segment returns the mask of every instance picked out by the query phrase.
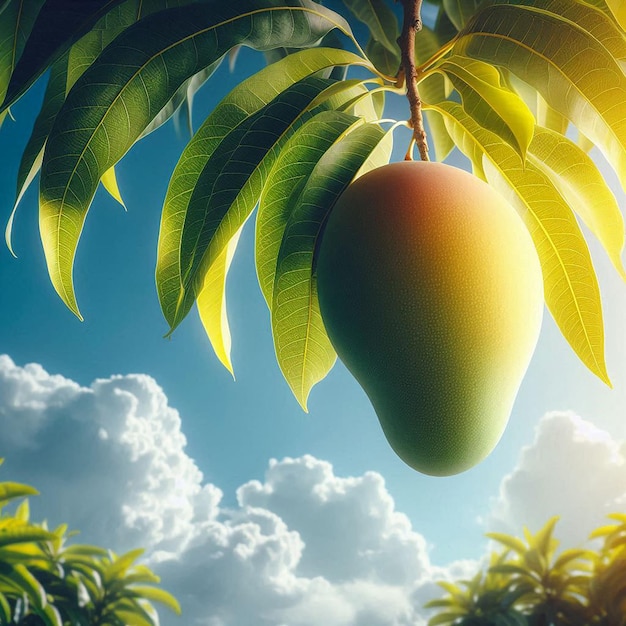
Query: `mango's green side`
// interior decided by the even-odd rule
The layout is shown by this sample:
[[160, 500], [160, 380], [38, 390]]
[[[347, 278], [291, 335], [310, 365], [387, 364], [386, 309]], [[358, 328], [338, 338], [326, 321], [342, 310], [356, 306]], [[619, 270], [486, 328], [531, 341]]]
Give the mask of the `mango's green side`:
[[450, 475], [465, 471], [487, 457], [502, 436], [539, 335], [543, 311], [543, 283], [539, 261], [529, 233], [515, 210], [484, 182], [466, 172], [437, 162], [400, 162], [381, 167], [356, 180], [340, 198], [330, 214], [319, 249], [317, 271], [320, 308], [327, 332], [336, 352], [369, 395], [390, 445], [409, 466], [429, 475]]

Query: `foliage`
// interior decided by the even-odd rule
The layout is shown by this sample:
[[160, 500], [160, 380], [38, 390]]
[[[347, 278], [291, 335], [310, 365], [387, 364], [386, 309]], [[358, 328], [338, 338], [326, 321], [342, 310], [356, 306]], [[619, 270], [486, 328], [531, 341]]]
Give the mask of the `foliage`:
[[71, 534], [64, 525], [50, 531], [45, 524], [34, 524], [29, 519], [28, 500], [23, 500], [12, 516], [2, 511], [6, 504], [15, 499], [38, 494], [34, 488], [16, 483], [4, 482], [0, 484], [0, 624], [32, 626], [122, 626], [129, 624], [140, 626], [158, 626], [159, 620], [152, 602], [159, 602], [179, 614], [181, 608], [171, 595], [157, 586], [159, 579], [149, 568], [136, 562], [143, 550], [134, 550], [120, 556], [98, 547], [78, 544], [65, 545]]
[[[355, 177], [390, 160], [395, 123], [384, 116], [385, 95], [405, 93], [398, 47], [398, 5], [391, 0], [343, 0], [336, 8], [369, 34], [361, 46], [344, 16], [311, 0], [92, 0], [66, 13], [61, 0], [5, 0], [0, 18], [0, 91], [2, 115], [46, 71], [48, 82], [44, 100], [19, 167], [15, 206], [7, 227], [8, 246], [16, 208], [25, 190], [40, 170], [39, 198], [40, 228], [50, 279], [63, 301], [80, 318], [72, 277], [76, 249], [89, 208], [100, 182], [121, 202], [114, 168], [131, 147], [170, 118], [189, 119], [192, 96], [228, 55], [232, 64], [241, 45], [265, 53], [269, 65], [234, 88], [208, 116], [186, 146], [174, 170], [163, 205], [156, 274], [158, 297], [171, 334], [197, 302], [202, 321], [218, 358], [232, 372], [225, 294], [226, 277], [242, 228], [256, 208], [256, 262], [260, 286], [268, 304], [279, 366], [304, 409], [311, 389], [331, 368], [336, 358], [320, 319], [315, 273], [317, 249], [328, 214], [338, 196]], [[579, 218], [600, 242], [620, 274], [626, 279], [620, 256], [624, 245], [624, 223], [617, 202], [587, 150], [595, 144], [618, 174], [626, 182], [626, 22], [620, 2], [600, 0], [426, 0], [423, 10], [431, 17], [416, 38], [417, 77], [435, 156], [442, 161], [455, 146], [469, 158], [474, 172], [505, 195], [522, 216], [534, 240], [543, 271], [546, 304], [571, 347], [589, 369], [610, 386], [605, 364], [602, 307], [595, 271]]]
[[552, 536], [558, 518], [553, 518], [534, 536], [524, 527], [524, 540], [501, 533], [490, 533], [486, 535], [502, 545], [503, 551], [491, 553], [489, 564], [485, 571], [479, 571], [471, 581], [461, 581], [457, 584], [444, 581], [437, 583], [448, 593], [445, 597], [428, 602], [425, 608], [440, 609], [428, 622], [428, 626], [592, 626], [624, 626], [626, 622], [626, 515], [619, 513], [608, 516], [617, 524], [602, 527], [591, 533], [590, 539], [602, 538], [603, 542], [597, 551], [590, 549], [568, 549], [556, 555], [559, 542]]

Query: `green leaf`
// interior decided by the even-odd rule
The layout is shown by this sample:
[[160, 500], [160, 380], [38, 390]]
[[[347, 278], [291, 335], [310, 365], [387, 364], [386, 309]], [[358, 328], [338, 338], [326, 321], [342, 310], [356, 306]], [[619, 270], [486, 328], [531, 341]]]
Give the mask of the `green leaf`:
[[529, 570], [533, 571], [542, 576], [546, 571], [547, 565], [541, 555], [537, 549], [529, 549], [524, 553], [523, 558]]
[[175, 324], [183, 320], [201, 287], [201, 281], [205, 273], [249, 216], [257, 202], [269, 171], [280, 149], [290, 134], [304, 119], [304, 115], [316, 96], [332, 83], [316, 76], [310, 76], [293, 85], [278, 95], [275, 99], [228, 134], [215, 152], [202, 166], [185, 212], [180, 242], [181, 288], [177, 295], [180, 303]]
[[21, 522], [28, 523], [30, 516], [30, 509], [28, 500], [23, 500], [17, 507], [13, 517]]
[[195, 95], [199, 90], [208, 80], [222, 63], [224, 56], [216, 62], [190, 78], [181, 86], [174, 96], [140, 137], [141, 139], [154, 130], [173, 117], [176, 130], [179, 132], [181, 127], [181, 119], [184, 119], [184, 123], [190, 138], [193, 136], [193, 128], [192, 117], [193, 103]]
[[232, 238], [210, 267], [204, 278], [203, 285], [197, 297], [197, 304], [201, 321], [217, 357], [234, 378], [234, 374], [230, 356], [231, 348], [231, 337], [227, 315], [225, 292], [227, 275], [236, 249], [241, 231], [241, 227]]
[[369, 38], [365, 51], [367, 56], [379, 71], [388, 76], [395, 76], [399, 68], [399, 61], [398, 57], [382, 44], [373, 38]]
[[16, 197], [12, 211], [6, 227], [5, 238], [8, 248], [15, 257], [11, 242], [12, 228], [17, 208], [25, 192], [39, 171], [43, 157], [44, 148], [49, 132], [65, 98], [65, 90], [67, 66], [67, 56], [63, 55], [52, 66], [41, 109], [37, 117], [29, 139], [22, 155], [18, 171], [16, 191]]
[[83, 0], [69, 4], [66, 0], [21, 0], [23, 4], [35, 9], [41, 6], [21, 56], [11, 77], [0, 111], [4, 111], [26, 92], [39, 76], [75, 42], [95, 24], [100, 17], [123, 0]]
[[531, 163], [524, 164], [516, 153], [494, 134], [478, 125], [458, 104], [447, 102], [435, 107], [444, 115], [458, 147], [464, 152], [465, 143], [479, 145], [485, 154], [483, 162], [488, 181], [516, 208], [524, 220], [534, 241], [542, 267], [546, 304], [565, 338], [583, 363], [610, 387], [604, 359], [604, 338], [602, 310], [598, 284], [586, 243], [571, 209], [549, 178]]
[[41, 609], [36, 611], [36, 613], [42, 620], [46, 626], [63, 626], [63, 621], [59, 612], [56, 607], [49, 603]]
[[551, 558], [553, 551], [553, 547], [555, 540], [553, 536], [554, 529], [559, 520], [559, 516], [553, 516], [537, 533], [533, 539], [533, 543], [537, 548], [539, 554], [544, 556], [547, 559]]
[[499, 72], [493, 65], [456, 55], [445, 60], [437, 66], [437, 70], [446, 73], [461, 96], [464, 109], [483, 126], [495, 133], [517, 150], [523, 160], [533, 136], [535, 120], [531, 112], [520, 97], [511, 91], [501, 86]]
[[47, 604], [46, 594], [43, 587], [23, 564], [9, 565], [4, 563], [0, 563], [0, 578], [4, 578], [10, 584], [20, 593], [25, 593], [36, 608], [41, 609]]
[[127, 571], [144, 552], [144, 549], [136, 549], [128, 552], [123, 555], [112, 560], [108, 566], [104, 571], [104, 578], [105, 582], [110, 582], [116, 579], [121, 579], [125, 577]]
[[113, 610], [114, 614], [120, 621], [119, 623], [125, 626], [156, 626], [155, 622], [147, 616], [142, 614], [137, 611], [137, 607], [133, 606], [128, 608], [120, 608]]
[[0, 623], [5, 624], [10, 624], [12, 619], [12, 615], [11, 608], [7, 600], [6, 596], [2, 593], [0, 593]]
[[166, 606], [179, 616], [181, 613], [181, 609], [177, 600], [169, 593], [162, 589], [148, 586], [133, 586], [130, 590], [140, 598], [144, 598], [152, 602], [157, 602]]
[[567, 566], [571, 566], [573, 561], [578, 561], [582, 559], [588, 559], [592, 554], [589, 550], [579, 549], [568, 549], [561, 553], [559, 557], [555, 561], [551, 569], [558, 571], [563, 569]]
[[315, 255], [326, 219], [336, 201], [386, 136], [385, 132], [376, 124], [365, 124], [355, 129], [329, 148], [319, 160], [308, 178], [288, 218], [277, 259], [271, 313], [275, 350], [280, 368], [293, 393], [303, 409], [307, 411], [307, 399], [312, 387], [330, 371], [337, 357], [326, 333], [319, 309], [315, 268]]
[[622, 180], [626, 180], [626, 118], [623, 114], [623, 104], [626, 100], [626, 78], [616, 59], [622, 58], [626, 51], [626, 41], [612, 21], [601, 11], [584, 3], [561, 0], [525, 0], [523, 5], [507, 4], [518, 0], [504, 0], [497, 5], [484, 7], [465, 27], [454, 47], [455, 52], [490, 63], [494, 62], [506, 68], [537, 90], [549, 105], [569, 119], [601, 149]]
[[45, 541], [54, 539], [54, 535], [41, 527], [25, 523], [15, 518], [5, 518], [0, 521], [0, 548], [16, 544], [27, 543], [35, 541]]
[[459, 31], [465, 25], [475, 12], [481, 0], [443, 0], [443, 6], [450, 20]]
[[112, 8], [70, 48], [69, 55], [67, 85], [68, 92], [82, 74], [95, 60], [104, 49], [108, 45], [124, 30], [134, 23], [150, 14], [170, 8], [189, 4], [196, 0], [124, 0], [122, 3]]
[[272, 306], [276, 262], [286, 224], [303, 185], [310, 176], [315, 166], [326, 151], [352, 128], [363, 123], [360, 119], [343, 112], [329, 111], [320, 113], [308, 121], [295, 132], [281, 151], [269, 175], [260, 198], [256, 226], [256, 265], [259, 284], [270, 310]]
[[486, 534], [487, 537], [494, 540], [503, 545], [507, 548], [513, 551], [519, 555], [521, 555], [526, 551], [527, 547], [522, 540], [516, 537], [502, 533], [492, 532]]
[[10, 0], [7, 4], [2, 13], [0, 21], [0, 100], [4, 99], [10, 82], [11, 76], [22, 53], [27, 39], [33, 26], [36, 17], [43, 3], [43, 0]]
[[[84, 72], [93, 62], [110, 42], [124, 30], [139, 19], [140, 4], [139, 0], [124, 0], [116, 6], [112, 7], [81, 37], [71, 47], [68, 52], [68, 67], [66, 92], [68, 92]], [[148, 0], [144, 4], [155, 4]]]
[[626, 281], [626, 273], [621, 258], [625, 243], [624, 220], [616, 199], [592, 159], [572, 141], [556, 132], [537, 127], [528, 159], [546, 174], [559, 190], [568, 203], [601, 243], [618, 272]]
[[191, 137], [193, 134], [191, 123], [191, 116], [192, 102], [195, 94], [202, 86], [213, 74], [220, 65], [224, 57], [222, 57], [208, 67], [194, 75], [183, 83], [168, 102], [147, 127], [143, 131], [136, 141], [138, 141], [142, 139], [159, 128], [177, 114], [185, 106], [186, 112], [188, 130]]
[[13, 499], [34, 495], [38, 495], [40, 493], [35, 489], [27, 485], [11, 482], [0, 482], [0, 506], [2, 506]]
[[459, 29], [453, 24], [443, 6], [438, 12], [433, 31], [437, 36], [439, 40], [442, 44], [451, 41], [457, 33]]
[[[136, 22], [150, 14], [170, 8], [187, 5], [196, 0], [125, 0], [122, 4], [114, 8], [101, 18], [95, 26], [77, 42], [73, 45], [69, 52], [67, 84], [67, 93], [84, 72], [95, 60], [104, 49], [108, 45], [124, 30]], [[220, 64], [221, 59], [216, 62], [184, 83], [141, 135], [140, 140], [167, 122], [188, 97], [191, 92], [191, 98], [195, 92], [211, 75]]]
[[489, 572], [510, 575], [516, 575], [521, 577], [526, 580], [536, 581], [536, 576], [533, 571], [521, 565], [516, 565], [512, 563], [505, 563], [493, 566], [489, 568]]
[[348, 25], [336, 14], [308, 0], [300, 0], [300, 6], [288, 7], [277, 6], [278, 0], [241, 0], [236, 3], [211, 3], [193, 4], [152, 14], [128, 28], [111, 43], [75, 84], [58, 114], [46, 145], [42, 167], [40, 201], [40, 229], [50, 276], [54, 287], [68, 307], [80, 318], [72, 281], [74, 257], [86, 215], [101, 176], [123, 156], [185, 81], [223, 56], [232, 47], [240, 44], [263, 49], [288, 43], [295, 46], [313, 45], [321, 36], [334, 27], [348, 31]]
[[442, 598], [440, 599], [436, 599], [429, 601], [422, 606], [425, 608], [445, 608], [454, 607], [455, 603], [453, 598]]
[[[194, 289], [184, 291], [182, 258], [181, 253], [183, 232], [190, 204], [203, 171], [210, 175], [211, 169], [207, 165], [222, 142], [226, 136], [245, 124], [265, 106], [299, 81], [322, 69], [338, 65], [364, 62], [360, 57], [345, 51], [333, 49], [313, 49], [295, 53], [265, 68], [239, 85], [226, 96], [208, 117], [184, 150], [174, 171], [167, 192], [162, 215], [157, 258], [156, 281], [162, 311], [172, 330], [177, 326], [192, 306], [196, 294]], [[250, 166], [250, 155], [245, 152], [243, 161]], [[229, 191], [232, 200], [233, 194], [239, 195], [236, 188]], [[222, 248], [231, 237], [225, 235], [227, 240], [220, 243]], [[246, 209], [252, 210], [255, 200], [249, 197], [253, 204]], [[253, 182], [257, 185], [263, 181], [257, 178]], [[313, 100], [312, 105], [317, 105], [319, 101]], [[235, 227], [229, 235], [235, 234]], [[357, 94], [347, 90], [353, 96]]]
[[428, 621], [428, 626], [432, 626], [451, 625], [457, 620], [461, 617], [468, 615], [466, 611], [462, 609], [457, 610], [449, 611], [439, 614], [435, 616]]
[[400, 50], [397, 41], [400, 34], [397, 19], [394, 13], [384, 0], [343, 0], [344, 3], [357, 19], [367, 25], [373, 39], [394, 55], [395, 63], [391, 63], [395, 66], [394, 76], [400, 64]]

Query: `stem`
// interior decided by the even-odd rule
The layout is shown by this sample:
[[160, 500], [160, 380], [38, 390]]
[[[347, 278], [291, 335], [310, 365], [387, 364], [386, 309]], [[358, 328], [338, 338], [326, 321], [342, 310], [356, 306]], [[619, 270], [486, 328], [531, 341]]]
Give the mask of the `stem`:
[[398, 75], [397, 85], [401, 86], [406, 81], [407, 96], [409, 103], [411, 115], [409, 123], [414, 132], [404, 160], [413, 160], [413, 148], [417, 144], [422, 161], [429, 161], [427, 140], [423, 121], [421, 100], [417, 85], [417, 71], [415, 63], [415, 35], [422, 28], [421, 13], [422, 0], [396, 0], [402, 3], [404, 12], [402, 32], [398, 41], [401, 51], [401, 68]]

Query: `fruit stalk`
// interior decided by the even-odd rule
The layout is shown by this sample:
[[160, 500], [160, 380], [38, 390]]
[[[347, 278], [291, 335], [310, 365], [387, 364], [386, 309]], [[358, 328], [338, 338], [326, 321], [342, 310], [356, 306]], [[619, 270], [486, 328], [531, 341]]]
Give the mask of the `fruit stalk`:
[[429, 161], [427, 139], [423, 121], [422, 106], [417, 84], [417, 73], [415, 61], [415, 35], [422, 29], [421, 10], [422, 0], [399, 0], [403, 6], [403, 25], [401, 34], [398, 40], [401, 52], [401, 67], [399, 71], [396, 85], [401, 86], [406, 80], [407, 95], [411, 113], [409, 124], [413, 131], [413, 135], [404, 160], [413, 160], [413, 147], [417, 144], [422, 161]]

